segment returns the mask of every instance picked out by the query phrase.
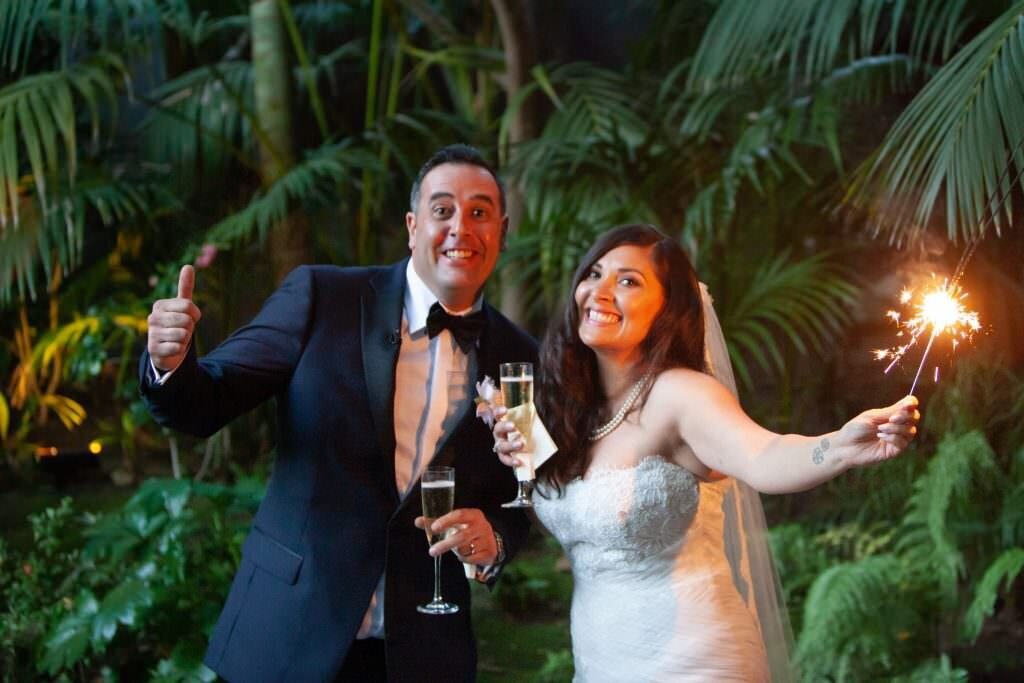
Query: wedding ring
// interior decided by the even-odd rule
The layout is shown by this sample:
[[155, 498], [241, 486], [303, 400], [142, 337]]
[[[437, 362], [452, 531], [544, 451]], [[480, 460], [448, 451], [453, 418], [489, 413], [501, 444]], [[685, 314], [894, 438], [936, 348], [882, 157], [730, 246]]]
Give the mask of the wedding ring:
[[474, 555], [476, 551], [475, 547], [475, 543], [471, 542], [470, 541], [469, 547], [469, 551], [468, 555]]
[[492, 453], [493, 451], [496, 455], [498, 452], [498, 442], [495, 442], [492, 447]]

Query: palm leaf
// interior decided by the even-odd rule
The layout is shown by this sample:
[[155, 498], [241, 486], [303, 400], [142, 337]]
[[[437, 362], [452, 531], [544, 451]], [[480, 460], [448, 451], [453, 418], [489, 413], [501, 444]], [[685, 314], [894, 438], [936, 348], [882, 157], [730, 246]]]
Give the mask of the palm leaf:
[[890, 230], [896, 240], [916, 237], [929, 226], [937, 209], [949, 237], [980, 238], [986, 218], [991, 219], [998, 234], [1004, 221], [1012, 221], [1010, 202], [1005, 199], [1013, 190], [1008, 170], [1024, 171], [1024, 153], [1019, 146], [1024, 140], [1024, 4], [1018, 1], [944, 65], [896, 121], [875, 156], [861, 167], [849, 198], [869, 210], [878, 229]]
[[856, 300], [858, 290], [829, 260], [829, 254], [821, 254], [795, 261], [785, 252], [762, 264], [748, 281], [743, 277], [728, 283], [727, 291], [741, 293], [736, 299], [726, 299], [719, 309], [732, 363], [746, 388], [754, 389], [748, 358], [752, 357], [764, 370], [780, 374], [785, 372], [780, 335], [802, 354], [822, 350], [825, 343], [849, 321], [849, 309]]
[[781, 179], [785, 171], [795, 173], [799, 180], [810, 185], [812, 180], [789, 148], [795, 134], [788, 114], [770, 106], [748, 116], [727, 153], [722, 155], [723, 163], [714, 173], [708, 173], [703, 179], [703, 187], [687, 207], [682, 229], [687, 239], [699, 244], [709, 244], [717, 237], [722, 238], [723, 227], [731, 221], [735, 214], [741, 190], [748, 184], [760, 195], [765, 195], [762, 177], [766, 171], [777, 179]]
[[79, 403], [70, 397], [49, 393], [39, 395], [37, 399], [40, 405], [52, 410], [66, 429], [70, 431], [79, 426], [83, 423], [87, 415], [85, 408]]
[[[216, 69], [206, 66], [196, 68], [166, 82], [146, 97], [154, 108], [142, 124], [146, 149], [150, 158], [167, 161], [182, 172], [183, 180], [197, 182], [212, 173], [225, 169], [230, 157], [245, 165], [253, 164], [246, 151], [252, 145], [252, 66], [249, 61], [224, 61], [218, 63]], [[196, 167], [199, 159], [204, 163], [202, 168]]]
[[[725, 0], [719, 4], [698, 48], [687, 84], [690, 91], [704, 93], [783, 73], [794, 90], [819, 80], [844, 63], [870, 56], [902, 52], [923, 63], [947, 56], [963, 31], [966, 0], [853, 0], [822, 2], [814, 0], [764, 0], [755, 4], [744, 0]], [[902, 44], [904, 26], [908, 29], [907, 45]]]
[[36, 299], [36, 280], [39, 269], [47, 279], [51, 276], [52, 256], [68, 272], [80, 266], [88, 214], [95, 212], [103, 226], [111, 226], [180, 207], [177, 200], [156, 180], [134, 180], [111, 177], [103, 171], [89, 167], [79, 177], [73, 187], [64, 183], [58, 186], [58, 193], [62, 198], [55, 210], [45, 213], [33, 196], [22, 199], [27, 208], [19, 227], [0, 232], [0, 306], [11, 303], [16, 292], [18, 298]]
[[18, 69], [31, 51], [34, 37], [40, 22], [53, 0], [23, 0], [19, 2], [8, 2], [0, 3], [0, 66], [12, 72]]
[[13, 72], [23, 68], [30, 55], [48, 51], [47, 41], [55, 43], [59, 46], [62, 66], [70, 66], [74, 54], [84, 48], [105, 50], [116, 48], [122, 54], [133, 51], [147, 51], [152, 49], [152, 40], [163, 13], [183, 4], [187, 0], [18, 0], [0, 3], [0, 66]]
[[94, 139], [98, 139], [101, 116], [100, 105], [107, 104], [112, 110], [116, 104], [116, 83], [127, 73], [119, 57], [108, 53], [99, 53], [89, 60], [65, 70], [37, 74], [25, 77], [0, 90], [0, 212], [0, 231], [11, 221], [16, 229], [19, 219], [19, 206], [22, 202], [20, 180], [24, 165], [18, 151], [25, 149], [34, 187], [45, 213], [50, 209], [47, 193], [47, 181], [63, 170], [72, 183], [77, 171], [78, 146], [76, 112], [76, 99], [88, 110]]
[[288, 216], [296, 205], [303, 204], [308, 207], [329, 205], [336, 196], [339, 186], [355, 183], [363, 168], [377, 169], [377, 157], [366, 150], [355, 147], [350, 141], [324, 145], [290, 168], [270, 187], [258, 192], [242, 210], [220, 221], [209, 230], [206, 240], [220, 244], [229, 244], [256, 238], [262, 242], [273, 228]]

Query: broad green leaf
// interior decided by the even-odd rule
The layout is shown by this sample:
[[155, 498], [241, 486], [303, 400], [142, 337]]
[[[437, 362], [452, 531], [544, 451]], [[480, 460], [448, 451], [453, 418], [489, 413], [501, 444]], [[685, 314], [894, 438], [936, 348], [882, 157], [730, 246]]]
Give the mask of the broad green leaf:
[[38, 663], [39, 669], [53, 675], [62, 669], [73, 666], [86, 654], [91, 642], [92, 620], [99, 608], [99, 604], [94, 595], [87, 590], [82, 590], [75, 600], [75, 611], [61, 619], [50, 632], [43, 645], [43, 654]]
[[153, 593], [148, 584], [141, 579], [132, 577], [123, 582], [104, 597], [92, 621], [92, 637], [93, 647], [101, 652], [116, 633], [118, 625], [133, 626], [142, 612], [153, 603]]

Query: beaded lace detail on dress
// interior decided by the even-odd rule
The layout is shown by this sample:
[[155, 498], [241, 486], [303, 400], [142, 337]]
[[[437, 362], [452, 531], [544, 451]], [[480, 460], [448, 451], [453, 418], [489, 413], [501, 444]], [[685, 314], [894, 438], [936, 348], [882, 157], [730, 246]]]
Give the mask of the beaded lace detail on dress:
[[701, 482], [687, 470], [657, 456], [647, 456], [632, 467], [618, 469], [598, 468], [564, 486], [562, 497], [542, 486], [534, 501], [539, 519], [564, 547], [572, 566], [574, 585], [571, 625], [577, 683], [680, 681], [763, 681], [768, 679], [763, 646], [755, 619], [740, 598], [724, 551], [722, 489], [715, 483]]
[[672, 466], [675, 476], [665, 480], [651, 475], [661, 470], [665, 463], [658, 456], [648, 456], [635, 467], [593, 469], [584, 481], [565, 487], [565, 498], [552, 505], [546, 500], [538, 511], [542, 521], [561, 541], [577, 575], [595, 576], [605, 571], [611, 575], [636, 571], [638, 563], [663, 562], [659, 557], [667, 550], [680, 544], [698, 504], [696, 481], [688, 471]]

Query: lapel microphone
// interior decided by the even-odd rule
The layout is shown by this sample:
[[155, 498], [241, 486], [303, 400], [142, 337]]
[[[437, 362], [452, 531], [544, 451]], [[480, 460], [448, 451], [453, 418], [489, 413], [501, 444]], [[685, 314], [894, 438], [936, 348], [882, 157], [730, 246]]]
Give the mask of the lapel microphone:
[[387, 342], [391, 345], [398, 345], [400, 342], [400, 329], [395, 329], [388, 333], [387, 338]]

